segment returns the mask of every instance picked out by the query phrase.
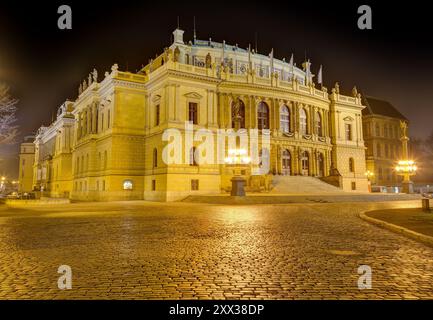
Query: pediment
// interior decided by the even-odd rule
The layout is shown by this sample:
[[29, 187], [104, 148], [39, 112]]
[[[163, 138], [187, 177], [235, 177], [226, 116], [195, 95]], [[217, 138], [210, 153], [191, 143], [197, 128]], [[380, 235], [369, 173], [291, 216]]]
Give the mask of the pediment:
[[161, 96], [159, 95], [154, 95], [152, 98], [152, 102], [155, 103], [161, 100]]
[[201, 99], [202, 97], [201, 95], [195, 92], [191, 92], [184, 94], [185, 97], [193, 99]]
[[346, 117], [342, 119], [345, 121], [354, 121], [354, 118], [353, 118], [349, 116]]

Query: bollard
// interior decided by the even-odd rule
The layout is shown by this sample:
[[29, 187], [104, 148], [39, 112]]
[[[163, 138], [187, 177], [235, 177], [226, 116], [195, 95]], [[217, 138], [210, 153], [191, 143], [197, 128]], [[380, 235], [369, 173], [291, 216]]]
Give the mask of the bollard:
[[426, 212], [430, 212], [429, 199], [430, 198], [422, 198], [422, 210]]

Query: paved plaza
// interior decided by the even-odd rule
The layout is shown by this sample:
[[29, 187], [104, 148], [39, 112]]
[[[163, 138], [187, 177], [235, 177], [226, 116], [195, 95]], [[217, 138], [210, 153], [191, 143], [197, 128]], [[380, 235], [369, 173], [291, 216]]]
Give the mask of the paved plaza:
[[[138, 202], [81, 203], [21, 208], [10, 208], [0, 204], [0, 299], [251, 299], [418, 299], [433, 298], [433, 248], [369, 224], [358, 217], [360, 211], [420, 206], [418, 201], [363, 203], [316, 203], [261, 205], [207, 205], [192, 203], [156, 203], [137, 201]], [[71, 290], [59, 290], [57, 286], [58, 275], [57, 270], [60, 265], [69, 265], [72, 269], [73, 281]], [[372, 289], [359, 290], [357, 284], [359, 276], [357, 270], [359, 265], [369, 265], [372, 269]]]

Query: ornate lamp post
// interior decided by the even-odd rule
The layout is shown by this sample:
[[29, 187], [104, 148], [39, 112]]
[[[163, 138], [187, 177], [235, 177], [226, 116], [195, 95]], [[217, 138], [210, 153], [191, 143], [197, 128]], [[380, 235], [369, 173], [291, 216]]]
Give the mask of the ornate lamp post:
[[370, 193], [371, 191], [371, 179], [374, 175], [374, 173], [369, 170], [368, 169], [365, 173], [366, 176], [368, 181], [368, 189]]
[[[242, 176], [242, 172], [248, 167], [251, 161], [247, 154], [247, 150], [239, 148], [239, 146], [235, 149], [230, 149], [228, 152], [228, 157], [225, 158], [225, 162], [226, 166], [233, 168], [233, 176], [231, 180], [232, 184], [231, 196], [245, 196], [245, 192], [244, 188], [246, 183], [246, 179]], [[233, 106], [233, 113], [235, 129], [236, 131], [240, 129], [240, 124], [242, 120], [242, 116], [240, 110], [240, 101], [238, 98], [236, 102]]]
[[244, 149], [229, 149], [229, 156], [225, 158], [226, 166], [233, 168], [233, 176], [231, 180], [232, 184], [231, 196], [245, 196], [245, 192], [244, 188], [246, 183], [246, 179], [242, 175], [242, 171], [246, 169], [250, 163], [250, 159], [247, 155], [247, 151]]
[[407, 123], [403, 121], [400, 121], [400, 126], [402, 130], [402, 135], [401, 139], [402, 143], [402, 155], [403, 159], [399, 161], [397, 166], [395, 168], [397, 174], [403, 176], [402, 189], [402, 193], [413, 193], [413, 183], [410, 179], [410, 176], [415, 175], [417, 168], [413, 160], [409, 160], [408, 147], [408, 143], [409, 139], [407, 136]]

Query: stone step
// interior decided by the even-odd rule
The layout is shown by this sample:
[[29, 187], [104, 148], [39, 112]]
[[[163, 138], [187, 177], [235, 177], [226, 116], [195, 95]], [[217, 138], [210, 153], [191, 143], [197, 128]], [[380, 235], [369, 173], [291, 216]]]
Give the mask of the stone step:
[[308, 194], [321, 193], [319, 194], [328, 193], [345, 193], [342, 189], [338, 188], [323, 181], [318, 178], [306, 176], [274, 176], [272, 182], [273, 188], [270, 193], [275, 194]]

